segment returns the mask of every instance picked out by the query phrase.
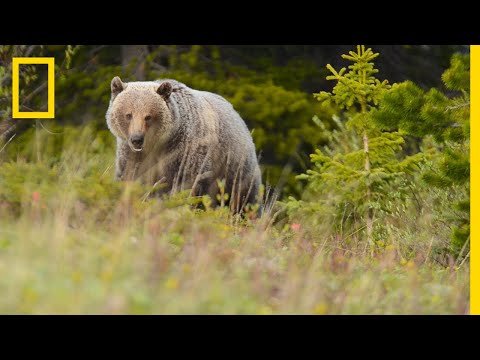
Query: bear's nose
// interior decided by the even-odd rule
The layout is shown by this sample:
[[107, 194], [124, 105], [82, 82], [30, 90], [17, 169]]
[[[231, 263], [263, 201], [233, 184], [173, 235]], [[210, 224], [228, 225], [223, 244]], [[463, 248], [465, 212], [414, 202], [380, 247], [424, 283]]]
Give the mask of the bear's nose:
[[133, 144], [135, 148], [139, 148], [143, 145], [144, 141], [144, 135], [140, 134], [135, 134], [131, 136], [130, 140], [132, 144]]

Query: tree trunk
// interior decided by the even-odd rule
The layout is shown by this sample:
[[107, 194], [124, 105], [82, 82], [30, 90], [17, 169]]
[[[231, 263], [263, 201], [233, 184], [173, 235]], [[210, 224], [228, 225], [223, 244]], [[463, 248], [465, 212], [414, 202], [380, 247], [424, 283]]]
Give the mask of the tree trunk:
[[145, 58], [148, 53], [148, 49], [146, 45], [121, 45], [122, 62], [122, 66], [125, 68], [133, 62], [134, 62], [134, 69], [132, 74], [135, 81], [141, 81], [145, 80], [146, 76], [145, 71]]
[[[372, 238], [373, 230], [373, 216], [372, 211], [369, 206], [366, 212], [366, 220], [367, 240], [369, 245], [371, 249], [371, 256], [374, 252], [374, 246]], [[363, 139], [364, 144], [365, 160], [365, 171], [370, 173], [371, 167], [369, 156], [369, 139], [366, 130], [364, 130]], [[368, 204], [371, 199], [371, 190], [369, 185], [367, 185], [366, 198]]]

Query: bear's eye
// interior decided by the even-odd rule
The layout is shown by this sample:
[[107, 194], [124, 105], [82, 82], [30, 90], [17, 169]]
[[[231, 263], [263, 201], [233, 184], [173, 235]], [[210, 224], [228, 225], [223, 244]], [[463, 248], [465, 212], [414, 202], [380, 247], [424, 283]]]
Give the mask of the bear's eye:
[[149, 115], [145, 117], [145, 121], [148, 122], [152, 121], [151, 120], [151, 116]]
[[127, 120], [131, 120], [132, 118], [132, 114], [126, 114], [126, 116]]

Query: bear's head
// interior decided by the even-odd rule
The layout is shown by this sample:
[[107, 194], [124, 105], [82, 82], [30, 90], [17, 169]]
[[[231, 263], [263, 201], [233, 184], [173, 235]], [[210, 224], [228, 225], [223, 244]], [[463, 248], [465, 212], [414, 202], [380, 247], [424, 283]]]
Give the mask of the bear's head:
[[135, 82], [125, 83], [118, 77], [114, 77], [111, 83], [111, 98], [109, 108], [107, 112], [107, 123], [110, 130], [114, 135], [128, 142], [131, 151], [140, 152], [149, 148], [167, 138], [173, 127], [172, 116], [168, 106], [168, 102], [172, 91], [172, 85], [167, 81], [161, 83], [149, 82]]

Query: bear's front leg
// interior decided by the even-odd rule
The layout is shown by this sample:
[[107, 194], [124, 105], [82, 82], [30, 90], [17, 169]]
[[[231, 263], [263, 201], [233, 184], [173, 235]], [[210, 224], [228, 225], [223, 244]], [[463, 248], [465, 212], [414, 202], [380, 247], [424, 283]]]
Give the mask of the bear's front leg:
[[124, 179], [124, 174], [127, 161], [128, 151], [129, 151], [128, 144], [127, 142], [119, 138], [117, 138], [116, 160], [115, 179], [119, 181]]

